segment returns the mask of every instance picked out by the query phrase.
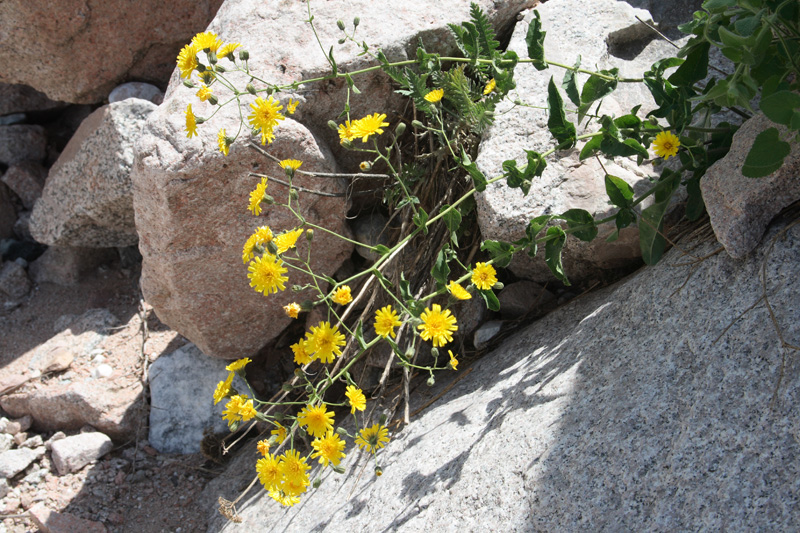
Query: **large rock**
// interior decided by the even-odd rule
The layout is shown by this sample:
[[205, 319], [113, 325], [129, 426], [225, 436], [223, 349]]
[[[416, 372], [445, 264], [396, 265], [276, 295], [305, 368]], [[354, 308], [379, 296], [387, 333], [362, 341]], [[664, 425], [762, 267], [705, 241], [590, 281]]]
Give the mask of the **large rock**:
[[40, 111], [63, 107], [64, 103], [51, 100], [44, 94], [30, 87], [24, 85], [14, 84], [0, 83], [0, 116], [23, 112]]
[[[742, 173], [743, 164], [757, 135], [768, 128], [777, 126], [762, 114], [758, 114], [744, 123], [734, 136], [730, 150], [727, 155], [710, 167], [699, 183], [715, 235], [731, 257], [741, 258], [755, 248], [772, 218], [784, 208], [800, 199], [800, 143], [793, 141], [791, 153], [786, 158], [782, 167], [770, 175], [760, 178], [747, 178]], [[787, 128], [779, 126], [782, 136]]]
[[[151, 402], [149, 432], [149, 441], [154, 448], [163, 453], [195, 453], [201, 451], [201, 442], [207, 429], [215, 433], [228, 433], [228, 427], [222, 416], [225, 400], [214, 406], [213, 395], [218, 383], [227, 377], [226, 362], [206, 356], [191, 343], [169, 354], [162, 355], [151, 365], [149, 373]], [[239, 391], [246, 392], [247, 387], [243, 379], [237, 375], [232, 385]]]
[[[579, 298], [514, 335], [472, 366], [472, 371], [450, 388], [451, 376], [443, 377], [429, 396], [436, 399], [377, 455], [384, 475], [373, 476], [371, 459], [349, 445], [343, 462], [348, 474], [323, 473], [321, 487], [302, 496], [303, 503], [284, 510], [261, 489], [238, 504], [242, 524], [227, 523], [220, 515], [212, 516], [208, 531], [240, 531], [263, 526], [290, 533], [305, 531], [686, 531], [691, 530], [794, 531], [800, 521], [797, 485], [800, 466], [800, 364], [792, 351], [782, 346], [777, 327], [788, 344], [800, 345], [800, 323], [795, 319], [800, 299], [800, 226], [793, 226], [782, 236], [773, 229], [764, 245], [740, 262], [722, 254], [711, 254], [719, 245], [712, 240], [681, 241], [658, 266], [647, 268], [615, 286]], [[208, 502], [222, 496], [231, 501], [254, 475], [255, 451], [251, 445], [206, 491]], [[761, 264], [766, 261], [766, 287], [775, 322], [762, 299]], [[689, 265], [684, 252], [707, 259]], [[410, 409], [429, 403], [423, 392]]]
[[[209, 104], [199, 102], [194, 91], [183, 86], [175, 70], [163, 104], [151, 116], [138, 148], [134, 176], [136, 220], [143, 259], [142, 288], [162, 321], [185, 335], [205, 353], [232, 359], [253, 353], [272, 339], [292, 321], [282, 313], [280, 306], [304, 297], [289, 291], [271, 295], [267, 301], [247, 286], [246, 269], [241, 263], [241, 246], [256, 226], [266, 224], [278, 231], [294, 227], [298, 223], [279, 209], [268, 209], [267, 216], [256, 220], [245, 211], [248, 195], [258, 180], [247, 175], [252, 171], [278, 176], [284, 175], [276, 165], [247, 147], [247, 133], [232, 146], [229, 156], [224, 158], [217, 149], [217, 134], [223, 127], [230, 136], [238, 130], [240, 114], [230, 105], [219, 110], [210, 121], [198, 127], [198, 137], [186, 139], [184, 111], [191, 102], [194, 113], [205, 118], [213, 112]], [[250, 52], [250, 68], [257, 77], [272, 83], [287, 83], [325, 74], [330, 68], [307, 23], [307, 5], [289, 2], [278, 9], [259, 0], [232, 0], [224, 4], [209, 28], [227, 42], [239, 42]], [[451, 0], [420, 5], [359, 0], [344, 7], [341, 3], [318, 3], [313, 6], [316, 29], [326, 49], [342, 36], [336, 25], [336, 19], [350, 20], [359, 15], [358, 38], [383, 47], [390, 59], [405, 59], [414, 53], [418, 36], [432, 49], [453, 48], [446, 22], [452, 22], [454, 14], [467, 20], [469, 11], [463, 2]], [[291, 96], [301, 102], [296, 114], [282, 122], [276, 130], [277, 140], [267, 148], [275, 157], [303, 160], [302, 170], [333, 171], [338, 169], [333, 153], [342, 154], [337, 134], [327, 127], [327, 121], [337, 118], [346, 101], [346, 84], [341, 80], [316, 84]], [[381, 73], [356, 77], [362, 96], [350, 95], [351, 115], [356, 118], [376, 112], [390, 114], [399, 98]], [[344, 198], [320, 197], [302, 193], [302, 213], [307, 220], [345, 235], [350, 234], [344, 221], [348, 206]], [[312, 268], [318, 274], [333, 274], [352, 250], [351, 246], [318, 230], [314, 238]], [[479, 2], [498, 26], [505, 25], [531, 1], [498, 4], [485, 0]], [[334, 54], [341, 69], [352, 70], [366, 63], [359, 47], [348, 43], [335, 49]], [[337, 180], [313, 178], [300, 174], [294, 181], [302, 187], [329, 192], [344, 192], [344, 184]], [[285, 200], [286, 190], [273, 181], [268, 193]], [[241, 88], [249, 79], [229, 72]], [[304, 284], [305, 277], [293, 276], [290, 283]], [[278, 95], [285, 104], [290, 95]], [[270, 39], [253, 38], [266, 33]], [[244, 105], [244, 116], [251, 111]]]
[[47, 170], [38, 163], [30, 162], [22, 162], [10, 166], [1, 179], [20, 199], [25, 209], [32, 209], [36, 201], [41, 195], [47, 175]]
[[100, 103], [116, 85], [128, 78], [163, 84], [168, 78], [179, 50], [196, 33], [203, 30], [218, 9], [222, 0], [164, 2], [160, 0], [145, 0], [134, 5], [123, 1], [69, 0], [59, 3], [56, 10], [51, 5], [31, 3], [24, 0], [8, 0], [0, 4], [0, 82], [27, 84], [55, 100], [78, 103]]
[[[676, 54], [675, 49], [662, 40], [647, 41], [654, 33], [636, 19], [652, 20], [648, 12], [614, 0], [561, 0], [544, 3], [536, 9], [541, 16], [543, 29], [547, 32], [544, 55], [549, 60], [572, 66], [580, 54], [584, 67], [592, 69], [620, 68], [620, 76], [638, 78], [658, 59]], [[605, 192], [603, 168], [595, 158], [579, 161], [580, 144], [574, 149], [557, 152], [547, 159], [548, 166], [541, 177], [535, 178], [527, 195], [500, 182], [488, 186], [486, 191], [477, 195], [479, 225], [484, 238], [511, 242], [523, 237], [529, 220], [542, 214], [559, 214], [571, 208], [585, 209], [600, 219], [616, 212]], [[516, 159], [521, 167], [525, 162], [525, 150], [545, 152], [555, 145], [547, 126], [548, 114], [545, 110], [514, 106], [508, 99], [498, 105], [495, 121], [481, 141], [476, 163], [488, 178], [501, 175], [504, 160]], [[622, 231], [618, 240], [610, 244], [604, 239], [616, 229], [613, 222], [599, 226], [599, 236], [589, 244], [569, 237], [563, 252], [564, 268], [572, 282], [592, 279], [604, 270], [624, 267], [641, 258], [637, 229], [633, 227]], [[539, 72], [533, 66], [522, 64], [515, 70], [516, 92], [525, 103], [547, 106], [547, 87], [551, 76], [559, 87], [565, 71], [555, 66]], [[644, 85], [621, 83], [616, 91], [604, 99], [600, 113], [618, 116], [628, 113], [634, 105], [643, 104], [640, 117], [656, 106]], [[649, 187], [648, 175], [656, 175], [650, 166], [638, 167], [635, 162], [622, 158], [611, 161], [601, 158], [607, 172], [627, 181], [639, 195]], [[544, 251], [542, 246], [536, 260], [524, 254], [516, 255], [509, 268], [519, 276], [543, 283], [554, 279], [543, 259]], [[525, 39], [528, 24], [520, 22], [515, 29], [508, 48], [527, 58]], [[562, 93], [567, 110], [576, 108]], [[596, 131], [593, 125], [585, 131], [579, 126], [579, 134]], [[567, 119], [576, 122], [577, 114], [568, 112]], [[579, 86], [583, 85], [588, 76], [579, 75]], [[533, 16], [530, 11], [524, 18], [529, 23]]]
[[30, 222], [30, 231], [37, 241], [50, 245], [82, 247], [116, 247], [136, 244], [137, 238], [134, 220], [130, 173], [134, 158], [134, 143], [139, 137], [146, 118], [157, 107], [151, 102], [139, 99], [129, 99], [101, 107], [84, 120], [50, 171], [42, 196], [36, 203]]
[[16, 124], [0, 126], [0, 164], [9, 165], [24, 161], [42, 162], [46, 155], [46, 135], [43, 127], [37, 125]]
[[37, 429], [47, 431], [79, 429], [85, 425], [90, 425], [115, 439], [124, 440], [133, 436], [140, 422], [139, 404], [141, 399], [142, 387], [136, 368], [120, 368], [115, 361], [109, 361], [114, 367], [114, 373], [108, 378], [98, 378], [93, 370], [98, 365], [93, 353], [103, 341], [110, 328], [118, 325], [118, 320], [106, 309], [93, 309], [78, 317], [64, 316], [57, 323], [57, 334], [45, 343], [33, 349], [33, 354], [22, 354], [24, 358], [30, 357], [29, 369], [40, 372], [63, 368], [63, 362], [72, 356], [69, 370], [42, 380], [32, 380], [15, 391], [0, 398], [0, 407], [12, 416], [19, 417], [27, 414], [31, 416]]

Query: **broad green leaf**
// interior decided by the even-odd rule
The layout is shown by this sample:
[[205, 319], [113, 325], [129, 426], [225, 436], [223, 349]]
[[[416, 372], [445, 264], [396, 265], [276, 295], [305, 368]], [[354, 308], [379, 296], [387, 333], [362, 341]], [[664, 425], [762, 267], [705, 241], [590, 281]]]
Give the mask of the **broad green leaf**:
[[588, 242], [592, 241], [597, 235], [598, 231], [593, 217], [588, 211], [581, 209], [570, 209], [558, 217], [565, 220], [569, 228], [575, 230], [571, 233], [579, 239]]
[[706, 42], [698, 46], [694, 47], [680, 66], [668, 79], [673, 85], [680, 86], [690, 86], [706, 77], [708, 73], [708, 67], [710, 43]]
[[422, 233], [426, 235], [428, 234], [428, 229], [426, 225], [429, 217], [423, 208], [419, 208], [412, 218], [413, 223], [424, 232]]
[[660, 260], [666, 244], [666, 240], [663, 234], [663, 220], [673, 194], [680, 184], [681, 174], [667, 169], [663, 172], [654, 195], [655, 203], [642, 211], [638, 225], [641, 251], [644, 262], [649, 265], [654, 265]]
[[566, 149], [571, 148], [575, 145], [576, 139], [576, 129], [574, 125], [566, 119], [563, 102], [563, 100], [554, 82], [553, 77], [551, 77], [548, 86], [548, 105], [549, 111], [548, 128], [551, 133], [556, 139], [561, 149]]
[[768, 118], [776, 123], [788, 126], [791, 124], [792, 117], [796, 109], [800, 108], [800, 94], [786, 90], [780, 90], [762, 99], [759, 105], [761, 109]]
[[447, 227], [450, 232], [455, 232], [459, 229], [462, 219], [461, 213], [456, 209], [451, 209], [450, 211], [446, 211], [452, 206], [445, 204], [440, 210], [443, 214], [444, 212], [443, 219]]
[[488, 309], [495, 311], [499, 311], [501, 306], [497, 297], [492, 290], [479, 290], [479, 292], [484, 299]]
[[756, 138], [745, 160], [742, 168], [742, 172], [744, 176], [752, 178], [764, 177], [778, 170], [783, 164], [784, 158], [789, 155], [791, 149], [790, 145], [780, 139], [778, 130], [773, 127], [760, 133]]
[[562, 87], [570, 100], [576, 107], [580, 105], [580, 97], [577, 85], [577, 70], [580, 66], [581, 62], [581, 56], [579, 55], [573, 69], [566, 71], [562, 83]]
[[608, 70], [602, 70], [598, 73], [613, 77], [613, 80], [608, 80], [600, 77], [594, 74], [589, 77], [582, 89], [580, 98], [581, 104], [579, 107], [579, 121], [580, 123], [593, 102], [606, 96], [615, 90], [618, 82], [616, 78], [620, 69], [616, 68]]
[[546, 32], [541, 30], [541, 23], [540, 16], [538, 11], [533, 11], [534, 16], [529, 25], [525, 40], [527, 45], [528, 57], [534, 61], [532, 63], [537, 70], [543, 70], [547, 68], [547, 63], [545, 62], [544, 43]]
[[605, 185], [607, 194], [614, 205], [623, 208], [628, 207], [631, 205], [634, 192], [632, 188], [627, 182], [620, 178], [612, 175], [606, 174], [605, 179]]
[[594, 155], [595, 152], [599, 150], [603, 139], [604, 138], [600, 135], [590, 138], [582, 149], [579, 155], [579, 160], [582, 161]]
[[440, 285], [447, 285], [450, 269], [447, 261], [448, 257], [445, 246], [439, 251], [434, 265], [431, 271], [431, 275]]
[[624, 229], [632, 224], [635, 220], [635, 214], [631, 209], [626, 208], [620, 210], [617, 214], [615, 219], [615, 223], [618, 230]]
[[513, 256], [514, 247], [510, 244], [502, 241], [486, 240], [481, 244], [481, 250], [488, 251], [493, 261], [493, 264], [499, 268], [504, 268], [508, 266]]
[[547, 224], [547, 223], [554, 218], [554, 215], [541, 215], [530, 220], [529, 224], [526, 229], [526, 235], [532, 242], [535, 241], [538, 234]]
[[475, 162], [471, 161], [471, 159], [462, 146], [462, 153], [461, 164], [463, 168], [465, 168], [472, 178], [475, 189], [479, 192], [484, 191], [487, 185], [487, 181], [484, 174], [479, 170]]
[[552, 226], [548, 228], [546, 235], [549, 239], [546, 241], [545, 252], [545, 261], [553, 274], [568, 287], [570, 284], [564, 272], [562, 262], [561, 254], [566, 241], [566, 234], [559, 226]]

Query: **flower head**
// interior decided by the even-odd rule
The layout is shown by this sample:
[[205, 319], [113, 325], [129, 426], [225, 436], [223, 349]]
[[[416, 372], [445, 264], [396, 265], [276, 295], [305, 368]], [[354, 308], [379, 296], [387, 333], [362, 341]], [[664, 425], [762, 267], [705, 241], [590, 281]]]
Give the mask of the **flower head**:
[[214, 403], [215, 405], [224, 398], [230, 393], [232, 381], [234, 377], [234, 373], [230, 372], [225, 380], [218, 383], [215, 391], [213, 395]]
[[450, 365], [453, 370], [457, 370], [458, 363], [459, 363], [456, 357], [451, 350], [447, 350], [450, 358]]
[[311, 329], [311, 335], [307, 341], [306, 351], [310, 345], [313, 349], [313, 357], [320, 360], [323, 363], [330, 363], [334, 361], [336, 357], [342, 355], [341, 347], [345, 345], [345, 336], [338, 331], [338, 326], [332, 326], [326, 321]]
[[480, 290], [490, 290], [497, 282], [496, 272], [493, 265], [481, 262], [477, 262], [473, 271], [471, 278], [471, 282]]
[[253, 400], [248, 398], [246, 395], [235, 395], [230, 398], [223, 412], [223, 419], [227, 421], [229, 425], [240, 420], [247, 421], [255, 417], [256, 411], [253, 405]]
[[314, 440], [311, 445], [316, 451], [310, 455], [311, 459], [319, 457], [319, 463], [326, 467], [330, 463], [336, 467], [345, 455], [342, 451], [346, 444], [338, 435], [330, 429], [325, 436]]
[[261, 203], [264, 199], [266, 193], [267, 183], [267, 177], [262, 177], [261, 181], [250, 194], [249, 204], [248, 209], [256, 216], [260, 215], [261, 211]]
[[369, 115], [355, 122], [352, 126], [352, 132], [355, 138], [361, 137], [362, 142], [367, 142], [368, 138], [373, 134], [378, 135], [383, 133], [383, 127], [388, 127], [389, 123], [383, 121], [386, 119], [386, 115], [376, 113], [372, 115]]
[[177, 65], [180, 71], [180, 78], [190, 78], [194, 70], [198, 65], [196, 55], [199, 50], [193, 42], [185, 46], [184, 46], [177, 57]]
[[464, 300], [469, 299], [473, 296], [458, 283], [451, 281], [447, 286], [448, 291], [458, 300]]
[[337, 288], [332, 299], [336, 303], [342, 305], [346, 305], [352, 301], [351, 289], [348, 285], [344, 285]]
[[276, 422], [277, 428], [272, 430], [271, 434], [275, 436], [277, 443], [281, 443], [286, 439], [287, 435], [287, 431], [285, 427]]
[[276, 490], [270, 490], [268, 493], [270, 497], [280, 504], [285, 507], [291, 507], [300, 502], [300, 498], [296, 496], [292, 496], [287, 494], [282, 491]]
[[311, 363], [312, 361], [311, 355], [306, 351], [305, 347], [305, 343], [302, 339], [289, 347], [293, 350], [294, 358], [294, 362], [299, 365], [303, 365]]
[[366, 407], [366, 400], [365, 396], [362, 391], [358, 388], [352, 385], [348, 385], [346, 389], [345, 395], [348, 399], [351, 406], [351, 413], [354, 414], [356, 410], [364, 411]]
[[207, 101], [212, 95], [212, 91], [204, 82], [196, 94], [196, 96], [202, 101]]
[[440, 89], [434, 89], [427, 93], [424, 97], [425, 100], [431, 103], [435, 103], [440, 101], [443, 97], [444, 93], [443, 89], [439, 88]]
[[229, 155], [230, 142], [226, 135], [226, 131], [224, 128], [219, 131], [218, 136], [218, 144], [220, 152], [225, 156]]
[[263, 439], [257, 442], [257, 451], [264, 456], [268, 456], [271, 443], [270, 443], [269, 439]]
[[274, 139], [274, 135], [273, 130], [276, 125], [286, 118], [279, 111], [284, 108], [270, 96], [268, 100], [260, 97], [256, 99], [255, 104], [249, 105], [254, 112], [247, 117], [254, 130], [258, 129], [261, 133], [261, 145], [266, 144], [267, 140], [271, 143]]
[[293, 481], [298, 482], [303, 480], [308, 481], [307, 472], [310, 468], [303, 456], [301, 459], [299, 452], [295, 450], [288, 450], [280, 457], [279, 470], [283, 477], [284, 483]]
[[264, 457], [258, 460], [256, 464], [256, 469], [258, 474], [259, 480], [268, 491], [279, 486], [281, 478], [281, 473], [279, 469], [279, 462], [277, 458], [271, 454], [266, 453]]
[[283, 308], [287, 316], [291, 318], [298, 319], [299, 313], [302, 309], [300, 305], [295, 302], [293, 302], [283, 307]]
[[282, 160], [279, 164], [281, 168], [286, 169], [296, 170], [302, 165], [301, 161], [293, 159], [287, 159], [286, 160]]
[[235, 361], [232, 363], [226, 366], [226, 370], [231, 372], [235, 372], [245, 367], [249, 363], [252, 361], [248, 358], [244, 358]]
[[669, 131], [664, 131], [657, 134], [657, 135], [652, 143], [651, 148], [657, 156], [664, 158], [666, 161], [670, 157], [676, 155], [680, 146], [680, 139]]
[[195, 135], [197, 135], [196, 126], [197, 128], [197, 123], [196, 118], [191, 109], [191, 104], [188, 104], [185, 114], [186, 120], [185, 118], [186, 125], [187, 137], [190, 138]]
[[299, 103], [299, 101], [295, 101], [290, 98], [289, 102], [288, 102], [286, 107], [289, 114], [294, 114]]
[[369, 428], [365, 428], [360, 431], [359, 436], [355, 439], [355, 443], [360, 447], [374, 454], [379, 449], [383, 448], [385, 444], [389, 442], [388, 429], [380, 424], [376, 424]]
[[338, 134], [340, 138], [340, 142], [347, 141], [354, 141], [357, 137], [354, 131], [355, 123], [356, 121], [350, 122], [352, 121], [348, 120], [343, 124], [338, 125]]
[[297, 240], [303, 232], [302, 228], [297, 228], [275, 237], [274, 241], [277, 248], [277, 253], [280, 254], [284, 253], [290, 249], [295, 247]]
[[417, 327], [422, 331], [420, 335], [423, 340], [432, 340], [433, 347], [441, 347], [453, 340], [452, 332], [457, 331], [456, 318], [448, 309], [442, 310], [440, 304], [433, 304], [430, 308], [426, 308], [419, 318], [424, 322]]
[[223, 43], [218, 37], [217, 35], [211, 32], [202, 32], [204, 33], [199, 33], [193, 37], [192, 42], [200, 50], [208, 50], [216, 52]]
[[323, 436], [333, 428], [334, 412], [327, 412], [325, 403], [317, 406], [309, 405], [303, 408], [297, 417], [299, 424], [306, 427], [309, 434], [314, 437]]
[[280, 259], [268, 252], [257, 258], [248, 266], [248, 277], [250, 280], [250, 286], [254, 288], [257, 292], [268, 295], [279, 290], [285, 290], [285, 284], [288, 280], [288, 277], [284, 275], [288, 270]]
[[487, 83], [484, 89], [484, 95], [487, 95], [496, 89], [496, 80], [492, 77]]
[[403, 323], [399, 320], [399, 316], [396, 311], [395, 312], [389, 304], [376, 312], [376, 315], [374, 327], [377, 334], [385, 338], [389, 336], [395, 338], [394, 328], [399, 326]]
[[223, 58], [233, 53], [237, 48], [241, 46], [240, 43], [228, 43], [223, 46], [218, 50], [217, 55], [218, 58]]
[[267, 226], [261, 226], [255, 230], [255, 231], [248, 239], [243, 247], [242, 258], [245, 264], [254, 257], [254, 250], [257, 245], [263, 245], [269, 242], [274, 238], [271, 229]]

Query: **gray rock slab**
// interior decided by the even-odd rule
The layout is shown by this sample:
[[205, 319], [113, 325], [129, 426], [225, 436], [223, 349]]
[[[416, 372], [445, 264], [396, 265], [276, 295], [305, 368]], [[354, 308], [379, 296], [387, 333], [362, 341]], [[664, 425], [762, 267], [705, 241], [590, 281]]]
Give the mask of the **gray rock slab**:
[[500, 313], [505, 318], [518, 318], [530, 314], [531, 317], [547, 312], [555, 306], [557, 299], [552, 293], [542, 286], [534, 282], [526, 280], [521, 280], [505, 286], [498, 296], [500, 304]]
[[[800, 364], [793, 351], [783, 350], [776, 326], [787, 343], [800, 345], [800, 325], [795, 316], [800, 304], [800, 225], [779, 233], [786, 225], [772, 228], [762, 246], [739, 262], [723, 254], [709, 255], [719, 244], [705, 236], [679, 242], [680, 250], [672, 249], [657, 266], [646, 268], [614, 286], [574, 300], [512, 336], [472, 366], [472, 371], [401, 431], [378, 456], [384, 475], [373, 477], [371, 459], [347, 446], [346, 475], [322, 473], [322, 485], [289, 510], [281, 508], [262, 490], [253, 490], [237, 505], [244, 522], [235, 525], [210, 514], [209, 531], [237, 531], [269, 523], [271, 529], [287, 532], [416, 531], [789, 531], [800, 525]], [[206, 497], [234, 499], [253, 475], [254, 449], [235, 459], [228, 471], [208, 486]], [[762, 297], [761, 267], [775, 323]], [[678, 266], [691, 257], [708, 257], [696, 264]]]
[[0, 453], [0, 478], [11, 478], [26, 469], [32, 463], [44, 455], [45, 451], [44, 447], [35, 449], [25, 448], [10, 450]]
[[37, 200], [41, 195], [47, 175], [47, 170], [38, 163], [30, 162], [23, 162], [10, 166], [1, 179], [21, 200], [25, 209], [31, 209]]
[[17, 124], [0, 126], [0, 163], [7, 165], [24, 161], [31, 161], [40, 162], [44, 160], [46, 155], [46, 134], [43, 127], [36, 125], [26, 125]]
[[768, 224], [780, 211], [800, 198], [800, 143], [794, 142], [790, 153], [786, 158], [782, 167], [770, 175], [760, 178], [747, 178], [742, 173], [743, 164], [757, 135], [769, 127], [778, 127], [781, 135], [785, 135], [786, 128], [773, 123], [762, 114], [758, 114], [744, 123], [734, 136], [729, 153], [710, 167], [700, 181], [701, 190], [715, 235], [731, 257], [741, 258], [754, 249], [761, 239]]
[[134, 158], [134, 143], [139, 137], [147, 116], [156, 108], [155, 104], [141, 99], [130, 99], [100, 107], [83, 121], [51, 169], [41, 196], [34, 207], [30, 223], [30, 232], [37, 241], [50, 245], [82, 247], [105, 247], [136, 245], [137, 235], [134, 221], [132, 188], [130, 173]]
[[4, 452], [11, 449], [14, 442], [13, 435], [6, 433], [0, 433], [0, 453]]
[[69, 437], [52, 442], [50, 449], [53, 462], [59, 474], [63, 475], [79, 470], [88, 464], [102, 457], [114, 447], [110, 437], [100, 432], [88, 432]]
[[[199, 451], [204, 432], [208, 428], [217, 433], [224, 433], [229, 430], [222, 418], [225, 400], [214, 406], [213, 395], [218, 383], [227, 377], [226, 361], [210, 358], [202, 353], [196, 346], [189, 344], [169, 354], [162, 355], [151, 365], [149, 373], [151, 402], [149, 436], [150, 445], [164, 453], [195, 453]], [[233, 382], [234, 389], [244, 392], [248, 390], [244, 381], [237, 374]]]

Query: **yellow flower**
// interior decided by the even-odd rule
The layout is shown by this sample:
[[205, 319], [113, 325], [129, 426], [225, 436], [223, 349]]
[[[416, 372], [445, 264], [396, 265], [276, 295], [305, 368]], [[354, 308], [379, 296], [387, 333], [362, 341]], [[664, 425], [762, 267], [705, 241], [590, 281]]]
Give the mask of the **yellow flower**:
[[377, 334], [385, 338], [389, 336], [395, 338], [394, 328], [399, 326], [403, 323], [399, 320], [399, 316], [396, 311], [395, 312], [389, 304], [376, 312], [376, 315], [374, 327]]
[[303, 232], [302, 228], [298, 228], [275, 237], [274, 241], [277, 248], [277, 253], [280, 254], [284, 253], [290, 249], [295, 247], [296, 241]]
[[472, 297], [470, 293], [459, 284], [451, 280], [447, 287], [448, 291], [458, 300], [464, 300], [469, 299]]
[[496, 89], [496, 81], [493, 77], [487, 83], [484, 89], [483, 95], [487, 95]]
[[302, 339], [294, 344], [290, 346], [294, 354], [294, 362], [299, 365], [304, 365], [312, 362], [312, 358], [308, 353], [305, 348], [305, 343]]
[[320, 360], [323, 363], [330, 363], [334, 361], [336, 357], [342, 355], [341, 346], [345, 346], [345, 336], [338, 331], [338, 326], [331, 327], [328, 321], [320, 322], [319, 326], [311, 328], [311, 335], [308, 342], [313, 349], [313, 357]]
[[352, 121], [348, 120], [343, 124], [338, 125], [338, 133], [340, 138], [340, 142], [347, 141], [352, 141], [356, 139], [356, 136], [354, 132], [355, 121], [351, 122]]
[[288, 481], [296, 481], [307, 480], [307, 475], [306, 471], [311, 468], [306, 462], [306, 458], [301, 458], [299, 452], [295, 450], [288, 450], [280, 457], [279, 470], [283, 478], [284, 484]]
[[286, 507], [291, 507], [300, 502], [300, 498], [296, 496], [291, 496], [286, 494], [282, 491], [274, 490], [270, 490], [268, 494], [272, 498], [283, 506]]
[[247, 117], [254, 130], [258, 129], [261, 133], [261, 145], [266, 144], [267, 140], [271, 143], [274, 139], [274, 135], [273, 130], [276, 125], [286, 118], [279, 111], [284, 108], [270, 96], [268, 100], [258, 97], [254, 104], [249, 105], [254, 112]]
[[351, 406], [351, 413], [354, 414], [356, 410], [364, 411], [366, 406], [366, 400], [365, 396], [362, 391], [358, 388], [352, 385], [348, 385], [346, 389], [346, 394], [345, 394], [348, 399]]
[[211, 32], [202, 32], [204, 33], [199, 33], [193, 37], [192, 42], [196, 46], [198, 50], [205, 50], [207, 49], [216, 52], [222, 44], [222, 42], [217, 35]]
[[355, 443], [360, 447], [369, 451], [374, 454], [379, 449], [383, 448], [385, 444], [389, 442], [388, 433], [388, 429], [380, 424], [376, 424], [369, 428], [365, 428], [360, 431], [359, 436], [355, 439]]
[[352, 298], [350, 286], [344, 285], [337, 288], [332, 299], [335, 304], [345, 305], [351, 302]]
[[666, 161], [670, 157], [676, 155], [680, 146], [680, 142], [678, 137], [668, 131], [665, 131], [658, 134], [652, 143], [651, 148], [657, 156], [664, 158]]
[[295, 302], [293, 302], [283, 307], [283, 308], [287, 316], [291, 318], [297, 319], [301, 310], [301, 306]]
[[310, 484], [309, 478], [307, 475], [300, 477], [294, 479], [284, 479], [281, 487], [284, 494], [284, 500], [292, 499], [298, 501], [300, 500], [296, 497], [303, 493]]
[[221, 47], [217, 53], [217, 58], [223, 58], [231, 54], [239, 47], [242, 46], [238, 43], [228, 43]]
[[263, 245], [273, 240], [273, 235], [271, 229], [267, 226], [261, 226], [255, 230], [255, 231], [247, 240], [243, 248], [242, 257], [245, 264], [251, 259], [253, 259], [255, 247], [259, 245]]
[[247, 401], [243, 401], [239, 407], [238, 415], [242, 418], [243, 421], [247, 421], [251, 419], [256, 416], [256, 411], [253, 404], [253, 400], [244, 396], [243, 397]]
[[331, 463], [336, 467], [345, 455], [342, 451], [346, 443], [339, 436], [330, 429], [324, 437], [315, 439], [312, 443], [312, 447], [317, 451], [309, 456], [313, 459], [319, 457], [319, 462], [324, 467]]
[[290, 98], [289, 102], [288, 102], [286, 107], [289, 114], [294, 114], [299, 103], [299, 101], [295, 101]]
[[220, 131], [218, 135], [218, 144], [220, 152], [222, 152], [224, 156], [228, 156], [229, 152], [230, 143], [226, 135], [226, 131], [223, 127]]
[[458, 363], [459, 363], [456, 357], [452, 352], [452, 351], [448, 350], [448, 352], [450, 359], [450, 365], [453, 370], [457, 370]]
[[276, 422], [277, 428], [272, 430], [271, 434], [275, 436], [278, 444], [279, 444], [285, 440], [287, 436], [287, 431], [285, 427]]
[[196, 118], [191, 109], [191, 104], [188, 104], [185, 114], [187, 137], [190, 138], [195, 135], [197, 135], [196, 126], [197, 128]]
[[473, 271], [471, 278], [471, 282], [480, 290], [490, 290], [497, 282], [496, 272], [492, 265], [480, 262], [477, 262]]
[[442, 98], [444, 93], [443, 89], [434, 89], [427, 93], [424, 97], [425, 100], [431, 103], [439, 102]]
[[219, 382], [213, 395], [214, 403], [215, 405], [229, 394], [231, 388], [231, 384], [234, 377], [234, 373], [230, 372], [226, 380]]
[[285, 284], [288, 280], [288, 277], [283, 275], [289, 270], [283, 266], [283, 262], [275, 256], [267, 252], [260, 257], [258, 257], [248, 266], [250, 285], [258, 292], [268, 295], [279, 290], [285, 290]]
[[247, 421], [253, 418], [256, 414], [252, 399], [248, 399], [246, 395], [237, 395], [230, 398], [223, 413], [223, 419], [228, 421], [229, 426], [233, 423], [240, 420]]
[[281, 474], [279, 467], [278, 459], [274, 456], [272, 454], [266, 453], [264, 457], [258, 460], [256, 464], [256, 468], [260, 483], [268, 490], [278, 487], [281, 479]]
[[423, 340], [432, 340], [433, 347], [441, 347], [453, 340], [452, 332], [457, 331], [456, 318], [448, 309], [442, 311], [440, 304], [433, 304], [431, 308], [426, 308], [420, 317], [423, 323], [417, 327], [421, 330], [421, 336]]
[[231, 372], [235, 372], [245, 367], [249, 363], [252, 361], [248, 358], [244, 358], [235, 361], [232, 363], [226, 366], [226, 370]]
[[362, 142], [366, 142], [371, 135], [378, 135], [383, 133], [383, 126], [389, 127], [389, 123], [384, 121], [387, 115], [375, 113], [375, 114], [366, 116], [352, 124], [352, 133], [355, 138], [361, 137]]
[[212, 95], [212, 91], [207, 85], [203, 83], [198, 91], [195, 95], [202, 101], [207, 101]]
[[264, 456], [268, 456], [270, 447], [270, 443], [269, 439], [263, 439], [257, 442], [257, 451]]
[[261, 182], [256, 186], [255, 190], [251, 191], [248, 209], [256, 216], [260, 215], [261, 211], [261, 203], [264, 199], [267, 186], [267, 178], [262, 176]]
[[296, 170], [302, 165], [301, 161], [293, 159], [286, 159], [279, 162], [279, 166], [284, 169], [284, 170], [288, 168], [292, 170]]
[[299, 424], [306, 427], [309, 434], [313, 437], [323, 436], [333, 428], [334, 412], [327, 412], [325, 403], [317, 406], [309, 405], [303, 408], [297, 417]]
[[177, 57], [177, 65], [180, 71], [180, 78], [190, 78], [194, 70], [198, 65], [196, 55], [199, 50], [194, 43], [190, 43], [182, 48], [182, 49]]

